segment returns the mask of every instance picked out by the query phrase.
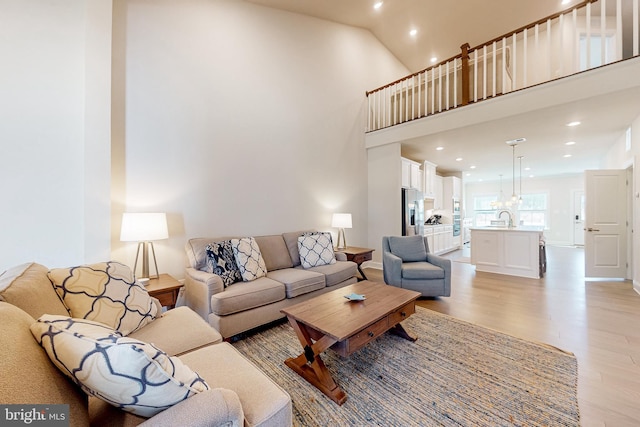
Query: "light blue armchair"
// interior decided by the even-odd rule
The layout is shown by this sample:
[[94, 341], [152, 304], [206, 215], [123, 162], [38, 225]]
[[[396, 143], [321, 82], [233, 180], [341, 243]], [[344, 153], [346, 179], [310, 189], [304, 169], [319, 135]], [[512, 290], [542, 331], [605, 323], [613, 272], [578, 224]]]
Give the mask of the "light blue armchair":
[[384, 236], [382, 241], [383, 259], [383, 270], [384, 280], [386, 284], [419, 292], [428, 297], [443, 296], [451, 296], [451, 260], [430, 253], [426, 237], [419, 236]]

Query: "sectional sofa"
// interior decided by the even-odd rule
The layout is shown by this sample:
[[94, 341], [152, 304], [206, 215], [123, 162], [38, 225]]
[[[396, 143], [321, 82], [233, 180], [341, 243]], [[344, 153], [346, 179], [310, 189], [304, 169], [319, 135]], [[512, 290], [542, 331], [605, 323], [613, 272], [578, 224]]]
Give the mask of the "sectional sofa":
[[[284, 317], [280, 310], [288, 306], [356, 282], [357, 278], [357, 265], [338, 252], [334, 254], [330, 239], [322, 248], [328, 251], [329, 257], [335, 256], [336, 260], [331, 263], [315, 263], [318, 257], [311, 259], [311, 255], [316, 255], [316, 249], [306, 242], [318, 243], [322, 236], [315, 239], [311, 237], [329, 233], [319, 233], [314, 230], [301, 231], [253, 237], [258, 250], [266, 268], [265, 274], [253, 280], [241, 281], [226, 285], [221, 275], [213, 273], [210, 265], [211, 259], [206, 248], [213, 243], [228, 242], [239, 237], [230, 237], [192, 238], [185, 245], [187, 260], [184, 291], [185, 303], [209, 322], [212, 327], [219, 331], [225, 339]], [[299, 249], [303, 247], [302, 256]], [[300, 246], [303, 241], [306, 245]]]
[[[10, 269], [0, 275], [0, 404], [36, 405], [69, 404], [70, 426], [131, 426], [141, 424], [151, 426], [286, 426], [292, 424], [292, 408], [290, 396], [245, 358], [194, 312], [185, 306], [162, 312], [158, 302], [134, 284], [127, 291], [128, 304], [137, 307], [123, 315], [122, 306], [105, 289], [100, 269], [91, 267], [89, 273], [103, 287], [98, 294], [109, 299], [95, 315], [115, 312], [116, 326], [111, 326], [87, 319], [72, 318], [71, 312], [79, 307], [77, 297], [87, 293], [69, 285], [79, 271], [72, 269], [65, 271], [51, 270], [39, 264], [29, 263]], [[109, 393], [118, 383], [133, 382], [133, 387], [145, 391], [135, 392], [136, 402], [113, 405], [88, 393], [96, 376], [106, 378]], [[157, 407], [141, 401], [148, 391], [166, 385], [179, 389], [176, 403], [164, 403]], [[73, 356], [82, 347], [89, 349], [74, 362], [69, 362], [67, 352]], [[133, 407], [145, 413], [154, 412], [150, 417], [130, 413]], [[186, 383], [171, 372], [187, 373], [189, 379]], [[161, 388], [156, 390], [158, 397], [166, 400], [168, 392]], [[186, 399], [182, 390], [200, 390]], [[138, 360], [142, 361], [142, 369], [130, 373]], [[135, 330], [127, 334], [119, 332], [123, 327], [130, 329], [131, 324]], [[160, 376], [158, 382], [150, 379], [151, 371]], [[134, 313], [133, 320], [121, 321]], [[107, 400], [112, 398], [93, 390]], [[138, 372], [143, 378], [132, 379]]]

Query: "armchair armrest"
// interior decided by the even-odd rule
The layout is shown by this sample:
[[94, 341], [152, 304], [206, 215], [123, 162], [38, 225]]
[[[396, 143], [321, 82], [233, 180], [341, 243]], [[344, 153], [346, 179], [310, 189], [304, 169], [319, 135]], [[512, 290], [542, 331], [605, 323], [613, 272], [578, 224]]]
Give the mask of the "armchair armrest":
[[395, 255], [390, 252], [385, 251], [383, 254], [383, 273], [385, 284], [401, 287], [402, 283], [402, 259]]
[[444, 296], [450, 296], [451, 286], [451, 260], [440, 256], [429, 253], [427, 253], [427, 262], [428, 262], [441, 268], [444, 270], [445, 292]]
[[225, 426], [240, 427], [244, 426], [244, 415], [240, 401], [236, 393], [228, 389], [216, 388], [192, 396], [148, 419], [140, 425], [146, 427], [185, 426], [202, 427]]
[[217, 275], [196, 269], [188, 266], [185, 271], [184, 292], [184, 296], [185, 304], [200, 315], [204, 319], [208, 321], [208, 317], [211, 312], [211, 296], [224, 290], [224, 286], [221, 278]]
[[450, 274], [451, 270], [451, 260], [431, 253], [427, 253], [427, 257], [426, 261], [445, 270], [445, 272]]

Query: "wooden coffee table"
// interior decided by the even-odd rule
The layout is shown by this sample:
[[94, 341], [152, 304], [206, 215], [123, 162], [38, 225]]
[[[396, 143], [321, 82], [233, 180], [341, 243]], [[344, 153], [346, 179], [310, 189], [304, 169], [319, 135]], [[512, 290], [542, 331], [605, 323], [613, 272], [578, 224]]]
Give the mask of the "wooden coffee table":
[[[304, 350], [299, 356], [287, 359], [284, 363], [341, 406], [347, 399], [346, 393], [337, 385], [319, 355], [329, 347], [345, 358], [386, 332], [390, 331], [413, 342], [417, 339], [399, 323], [415, 312], [415, 301], [421, 294], [417, 292], [368, 281], [363, 281], [327, 293], [281, 310], [286, 315]], [[364, 294], [366, 299], [362, 301], [350, 301], [343, 297], [352, 293]]]

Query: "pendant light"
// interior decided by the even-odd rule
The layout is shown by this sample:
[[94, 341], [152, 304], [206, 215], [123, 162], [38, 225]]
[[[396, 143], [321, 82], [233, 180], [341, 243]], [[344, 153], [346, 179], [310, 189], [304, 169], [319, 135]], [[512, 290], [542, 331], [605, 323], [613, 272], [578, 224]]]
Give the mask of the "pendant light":
[[519, 157], [518, 155], [519, 163], [519, 196], [518, 203], [520, 206], [523, 202], [522, 195], [522, 158], [525, 156], [520, 155]]

